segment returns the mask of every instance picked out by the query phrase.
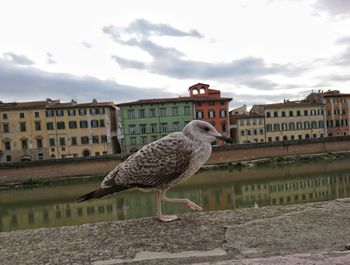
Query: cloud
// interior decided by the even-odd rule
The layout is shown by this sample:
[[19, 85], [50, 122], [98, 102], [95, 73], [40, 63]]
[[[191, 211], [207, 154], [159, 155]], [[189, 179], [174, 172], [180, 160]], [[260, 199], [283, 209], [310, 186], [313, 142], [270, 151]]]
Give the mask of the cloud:
[[[165, 47], [157, 44], [149, 39], [150, 35], [171, 36], [180, 36], [178, 37], [188, 36], [197, 37], [196, 31], [192, 31], [188, 33], [178, 30], [168, 25], [151, 23], [144, 20], [137, 20], [125, 28], [120, 28], [113, 26], [107, 26], [103, 28], [103, 32], [109, 36], [116, 42], [123, 45], [139, 48], [149, 54], [154, 59], [147, 63], [123, 58], [115, 54], [111, 58], [123, 68], [128, 68], [140, 70], [145, 70], [151, 73], [157, 74], [179, 79], [197, 79], [229, 81], [250, 85], [256, 88], [267, 89], [271, 89], [278, 85], [260, 77], [273, 74], [282, 74], [288, 76], [294, 76], [304, 71], [305, 69], [286, 64], [285, 65], [277, 64], [268, 64], [262, 58], [252, 57], [249, 56], [228, 62], [209, 63], [201, 61], [189, 60], [184, 53], [172, 47]], [[134, 32], [141, 36], [133, 36]], [[268, 88], [268, 84], [273, 86]]]
[[52, 54], [48, 52], [46, 55], [47, 55], [47, 63], [50, 64], [54, 64], [57, 62], [53, 59], [53, 55]]
[[323, 12], [325, 12], [332, 16], [341, 17], [349, 17], [350, 15], [350, 1], [346, 0], [318, 0], [314, 3], [313, 7], [317, 10]]
[[350, 37], [345, 37], [338, 39], [335, 43], [335, 44], [345, 46], [345, 48], [343, 52], [331, 59], [331, 63], [342, 66], [349, 66], [350, 64]]
[[89, 49], [93, 47], [93, 45], [88, 42], [84, 41], [80, 44], [83, 46], [88, 49]]
[[79, 77], [71, 74], [59, 73], [51, 73], [32, 67], [21, 67], [0, 57], [0, 88], [2, 100], [38, 100], [49, 97], [64, 100], [76, 99], [80, 102], [90, 102], [94, 97], [100, 101], [114, 101], [118, 103], [128, 101], [137, 100], [141, 98], [154, 98], [154, 94], [158, 97], [172, 97], [174, 95], [162, 89], [137, 87], [120, 84], [114, 81], [107, 80], [103, 80], [93, 77], [88, 76], [84, 77]]
[[202, 38], [203, 36], [197, 31], [192, 29], [188, 32], [182, 31], [171, 26], [167, 24], [157, 23], [159, 24], [153, 23], [144, 19], [137, 19], [130, 23], [128, 27], [124, 28], [119, 28], [112, 25], [103, 27], [103, 31], [106, 33], [111, 35], [114, 39], [120, 39], [121, 35], [126, 33], [128, 34], [137, 36], [139, 38], [147, 38], [151, 36], [164, 36], [185, 37], [189, 37]]
[[138, 69], [140, 70], [145, 68], [145, 64], [141, 62], [138, 61], [125, 59], [117, 56], [111, 56], [113, 60], [115, 60], [121, 67], [122, 68], [129, 68]]
[[3, 53], [3, 60], [5, 60], [14, 64], [21, 65], [31, 65], [35, 63], [30, 59], [27, 57], [23, 55], [15, 54], [16, 53], [6, 52], [8, 53]]

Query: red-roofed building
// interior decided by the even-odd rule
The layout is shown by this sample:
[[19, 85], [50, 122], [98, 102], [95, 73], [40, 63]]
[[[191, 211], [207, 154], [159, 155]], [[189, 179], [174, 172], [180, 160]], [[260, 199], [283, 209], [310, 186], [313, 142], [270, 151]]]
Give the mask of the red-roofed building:
[[[228, 113], [229, 107], [229, 103], [233, 98], [227, 98], [221, 97], [221, 93], [220, 90], [213, 89], [209, 88], [208, 84], [199, 83], [189, 87], [189, 92], [190, 98], [194, 99], [195, 113], [195, 119], [205, 120], [213, 125], [217, 130], [219, 132], [225, 136], [230, 137], [229, 126], [229, 118]], [[220, 145], [224, 145], [224, 142], [220, 141], [214, 144]]]

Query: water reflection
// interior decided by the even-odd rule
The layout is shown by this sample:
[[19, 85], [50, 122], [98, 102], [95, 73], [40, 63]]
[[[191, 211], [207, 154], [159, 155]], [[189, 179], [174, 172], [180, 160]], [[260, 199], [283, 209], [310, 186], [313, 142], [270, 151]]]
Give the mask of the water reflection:
[[[308, 164], [297, 166], [246, 168], [242, 170], [220, 170], [204, 171], [196, 175], [189, 181], [169, 191], [169, 197], [186, 197], [199, 204], [206, 210], [231, 209], [247, 207], [259, 207], [269, 205], [278, 205], [302, 203], [328, 200], [350, 196], [350, 176], [347, 172], [350, 167], [349, 161], [344, 161], [334, 169], [334, 165], [317, 164]], [[75, 198], [97, 187], [100, 182], [87, 182], [89, 183], [36, 188], [32, 189], [8, 190], [0, 192], [0, 231], [8, 231], [21, 229], [79, 224], [112, 220], [120, 220], [154, 216], [156, 211], [155, 194], [135, 191], [125, 192], [113, 197], [81, 203], [75, 203]], [[180, 213], [192, 211], [181, 205], [164, 203], [164, 213]]]

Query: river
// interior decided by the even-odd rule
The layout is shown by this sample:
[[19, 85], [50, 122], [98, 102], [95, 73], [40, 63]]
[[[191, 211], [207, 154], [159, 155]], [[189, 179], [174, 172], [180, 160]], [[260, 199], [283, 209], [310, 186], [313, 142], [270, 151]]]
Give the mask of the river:
[[[331, 200], [350, 196], [350, 157], [345, 159], [307, 162], [294, 164], [256, 166], [252, 167], [204, 170], [198, 173], [190, 179], [169, 190], [168, 197], [188, 198], [203, 207], [207, 211], [275, 205], [297, 204], [311, 202]], [[30, 188], [13, 188], [0, 191], [0, 232], [34, 228], [73, 225], [113, 220], [121, 220], [155, 216], [156, 210], [156, 197], [154, 192], [146, 193], [138, 191], [128, 191], [98, 200], [93, 200], [81, 203], [76, 203], [76, 198], [98, 187], [101, 182], [96, 180], [87, 180], [80, 183], [75, 183], [43, 186]], [[168, 214], [190, 212], [192, 211], [183, 205], [170, 203], [163, 203], [163, 213]]]

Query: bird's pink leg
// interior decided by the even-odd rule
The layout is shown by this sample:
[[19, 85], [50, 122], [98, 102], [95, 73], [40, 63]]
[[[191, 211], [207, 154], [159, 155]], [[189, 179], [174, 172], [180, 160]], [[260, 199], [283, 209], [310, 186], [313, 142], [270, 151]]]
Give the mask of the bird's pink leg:
[[157, 216], [159, 220], [165, 222], [169, 222], [177, 219], [177, 216], [175, 215], [163, 215], [161, 212], [161, 207], [162, 193], [161, 191], [157, 191]]
[[202, 207], [199, 206], [193, 202], [188, 199], [170, 198], [169, 199], [166, 195], [166, 192], [162, 192], [162, 198], [164, 201], [177, 203], [181, 203], [185, 204], [185, 205], [193, 210], [201, 211], [203, 210]]

